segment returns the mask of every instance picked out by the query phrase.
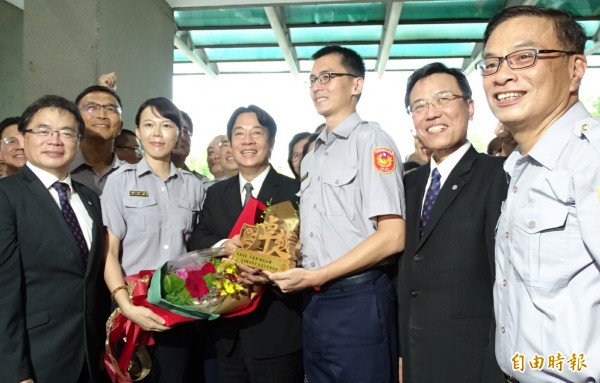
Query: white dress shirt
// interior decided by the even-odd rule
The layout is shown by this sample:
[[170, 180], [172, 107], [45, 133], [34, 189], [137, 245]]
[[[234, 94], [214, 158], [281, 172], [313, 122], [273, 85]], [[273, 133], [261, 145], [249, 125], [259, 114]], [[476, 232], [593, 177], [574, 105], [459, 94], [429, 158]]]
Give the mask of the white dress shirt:
[[[472, 145], [468, 141], [464, 144], [454, 152], [449, 155], [439, 164], [437, 164], [432, 155], [430, 162], [430, 172], [427, 183], [425, 187], [426, 192], [428, 190], [431, 183], [431, 174], [433, 170], [437, 168], [440, 175], [440, 190], [441, 190], [445, 182], [454, 168], [462, 158]], [[425, 193], [422, 202], [422, 206], [423, 206], [427, 193]]]
[[70, 175], [67, 176], [64, 180], [60, 180], [52, 174], [27, 162], [26, 164], [30, 169], [40, 180], [48, 190], [60, 209], [60, 205], [58, 193], [52, 186], [57, 180], [68, 185], [70, 189], [69, 196], [69, 202], [77, 218], [87, 245], [89, 250], [91, 247], [93, 222], [84, 205], [81, 199], [74, 189], [72, 183]]
[[251, 183], [252, 187], [253, 187], [252, 192], [252, 196], [256, 199], [264, 182], [270, 170], [270, 164], [267, 168], [251, 181], [245, 180], [243, 176], [239, 172], [239, 181], [241, 201], [243, 205], [245, 198], [246, 192], [244, 188], [246, 183]]

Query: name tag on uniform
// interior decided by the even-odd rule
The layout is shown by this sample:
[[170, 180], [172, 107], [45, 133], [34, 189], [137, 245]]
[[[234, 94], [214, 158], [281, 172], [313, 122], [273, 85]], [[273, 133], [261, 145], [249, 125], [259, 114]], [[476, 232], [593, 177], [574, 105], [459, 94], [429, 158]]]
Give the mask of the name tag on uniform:
[[300, 182], [304, 181], [308, 176], [308, 172], [306, 173], [302, 176], [301, 177]]
[[129, 191], [129, 195], [131, 196], [140, 197], [148, 197], [149, 195], [150, 194], [146, 191]]

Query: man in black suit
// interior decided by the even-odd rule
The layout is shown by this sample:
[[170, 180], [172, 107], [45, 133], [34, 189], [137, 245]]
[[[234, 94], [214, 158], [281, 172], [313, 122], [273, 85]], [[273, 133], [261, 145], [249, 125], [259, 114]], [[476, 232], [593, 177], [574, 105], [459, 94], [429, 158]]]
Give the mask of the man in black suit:
[[502, 167], [503, 159], [477, 153], [467, 139], [467, 128], [475, 110], [468, 82], [462, 70], [446, 68], [442, 63], [433, 63], [415, 71], [408, 80], [405, 101], [408, 113], [412, 116], [417, 136], [433, 154], [429, 163], [405, 176], [407, 216], [405, 251], [400, 260], [398, 281], [401, 363], [404, 383], [473, 382], [492, 383], [505, 381], [494, 358], [494, 327], [492, 290], [494, 270], [494, 240], [495, 228], [507, 188], [507, 181]]
[[28, 107], [22, 115], [18, 128], [28, 162], [16, 175], [0, 180], [0, 331], [0, 382], [12, 383], [21, 382], [94, 382], [98, 380], [104, 339], [104, 324], [108, 316], [109, 301], [108, 292], [103, 281], [103, 254], [104, 236], [98, 197], [88, 188], [71, 180], [68, 170], [77, 150], [84, 128], [84, 124], [75, 105], [60, 96], [45, 96]]
[[[240, 245], [239, 236], [226, 240], [240, 213], [245, 202], [251, 195], [264, 203], [276, 204], [288, 200], [296, 203], [299, 184], [294, 180], [279, 174], [269, 164], [269, 158], [275, 141], [276, 123], [267, 112], [255, 105], [236, 109], [228, 122], [227, 131], [234, 157], [239, 166], [239, 175], [216, 183], [208, 189], [199, 222], [190, 239], [190, 249], [200, 249], [218, 245], [224, 246], [226, 253], [231, 254]], [[279, 289], [269, 284], [265, 288], [257, 308], [249, 314], [229, 319], [220, 319], [209, 330], [215, 337], [221, 382], [229, 383], [284, 383], [303, 382], [301, 327], [301, 296], [295, 294], [283, 295]], [[241, 267], [243, 277], [248, 281], [259, 284], [268, 282], [265, 276], [257, 270]]]

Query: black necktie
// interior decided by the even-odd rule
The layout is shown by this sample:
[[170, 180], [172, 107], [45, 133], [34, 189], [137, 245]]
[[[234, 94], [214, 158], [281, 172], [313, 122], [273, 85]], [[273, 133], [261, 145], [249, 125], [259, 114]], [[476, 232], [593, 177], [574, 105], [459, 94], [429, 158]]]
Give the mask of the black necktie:
[[70, 205], [68, 197], [69, 185], [58, 181], [50, 186], [58, 192], [60, 205], [62, 214], [70, 229], [80, 249], [85, 261], [87, 261], [87, 257], [89, 250], [85, 239], [75, 213]]
[[441, 181], [441, 176], [437, 168], [432, 171], [431, 178], [431, 182], [424, 201], [422, 212], [420, 228], [420, 232], [422, 235], [423, 230], [427, 223], [430, 217], [433, 205], [438, 195], [440, 190]]
[[252, 195], [253, 188], [252, 184], [248, 182], [244, 186], [245, 194], [243, 206], [245, 206], [248, 201]]

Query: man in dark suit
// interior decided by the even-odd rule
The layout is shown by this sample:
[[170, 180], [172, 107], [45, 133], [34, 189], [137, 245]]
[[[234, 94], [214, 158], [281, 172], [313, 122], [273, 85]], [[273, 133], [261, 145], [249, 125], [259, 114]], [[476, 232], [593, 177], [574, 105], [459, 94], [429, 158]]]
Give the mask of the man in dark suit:
[[[296, 203], [299, 184], [294, 180], [279, 174], [269, 165], [269, 158], [275, 141], [276, 123], [269, 114], [255, 105], [236, 109], [228, 122], [227, 131], [234, 157], [239, 167], [239, 175], [216, 183], [208, 189], [199, 222], [192, 235], [189, 247], [194, 250], [219, 245], [224, 246], [226, 253], [231, 255], [240, 244], [239, 236], [226, 240], [240, 213], [245, 202], [251, 195], [265, 203], [275, 204], [289, 200]], [[221, 381], [229, 383], [291, 383], [303, 381], [301, 329], [301, 296], [297, 294], [285, 295], [277, 288], [268, 284], [256, 309], [251, 313], [234, 318], [220, 319], [209, 330], [215, 337]], [[269, 282], [261, 272], [240, 266], [245, 280], [258, 284]]]
[[23, 114], [18, 129], [28, 162], [16, 175], [0, 180], [0, 382], [12, 383], [21, 382], [94, 382], [98, 380], [104, 339], [104, 324], [107, 318], [109, 305], [108, 292], [103, 281], [103, 252], [104, 236], [98, 197], [88, 188], [71, 180], [68, 170], [77, 150], [84, 128], [84, 124], [75, 105], [61, 96], [45, 96], [28, 107]]
[[405, 102], [408, 113], [412, 116], [417, 136], [433, 154], [429, 163], [405, 176], [407, 215], [405, 251], [400, 260], [398, 281], [401, 363], [404, 383], [473, 382], [492, 383], [505, 381], [494, 357], [494, 330], [492, 290], [494, 270], [494, 240], [495, 228], [507, 188], [507, 181], [502, 168], [503, 159], [477, 153], [467, 139], [467, 128], [475, 110], [469, 85], [463, 72], [458, 69], [450, 69], [439, 63], [433, 63], [415, 71], [408, 80]]

